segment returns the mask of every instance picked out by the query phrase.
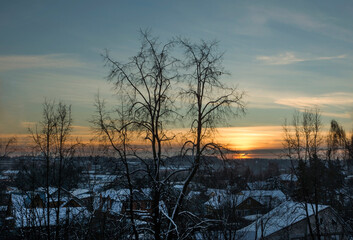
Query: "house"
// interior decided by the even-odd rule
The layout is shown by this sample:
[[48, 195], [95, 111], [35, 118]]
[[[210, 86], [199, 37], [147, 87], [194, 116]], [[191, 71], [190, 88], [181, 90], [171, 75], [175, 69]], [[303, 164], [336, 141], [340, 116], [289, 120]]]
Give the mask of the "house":
[[[35, 191], [30, 191], [23, 193], [12, 193], [13, 198], [17, 200], [17, 204], [21, 203], [22, 207], [31, 209], [38, 208], [47, 208], [47, 192], [42, 188], [40, 188]], [[49, 201], [48, 208], [55, 208], [59, 206], [62, 207], [83, 207], [82, 201], [73, 195], [68, 191], [64, 189], [61, 189], [60, 198], [60, 204], [58, 198], [58, 188], [49, 188]]]
[[[95, 209], [105, 212], [109, 212], [116, 215], [119, 214], [130, 214], [130, 189], [121, 189], [117, 190], [109, 189], [100, 193], [99, 199], [95, 199]], [[132, 196], [132, 205], [134, 213], [138, 215], [147, 215], [153, 212], [151, 207], [152, 201], [150, 195], [150, 189], [144, 189], [138, 190], [134, 189]]]
[[277, 206], [281, 203], [287, 200], [287, 196], [280, 190], [244, 190], [237, 194], [241, 195], [248, 196], [254, 199], [260, 203], [265, 207], [269, 209], [271, 209]]
[[26, 194], [25, 202], [25, 206], [29, 208], [45, 208], [46, 199], [45, 198], [45, 194], [43, 193], [35, 193], [31, 192], [31, 193]]
[[11, 180], [10, 176], [2, 175], [0, 173], [0, 184], [8, 184]]
[[[14, 221], [14, 226], [17, 228], [25, 228], [42, 227], [48, 225], [47, 220], [48, 212], [49, 210], [49, 217], [50, 221], [49, 225], [54, 226], [56, 223], [57, 209], [52, 207], [46, 208], [45, 205], [45, 195], [42, 193], [32, 193], [21, 194], [15, 193], [11, 195], [12, 200], [12, 204], [11, 215]], [[81, 222], [81, 223], [88, 219], [90, 215], [89, 211], [84, 207], [71, 207], [72, 203], [68, 201], [66, 206], [62, 205], [59, 212], [59, 220], [62, 224], [62, 222], [71, 222], [69, 223]]]
[[13, 182], [19, 172], [18, 170], [4, 170], [6, 171], [2, 171], [2, 173], [0, 175], [0, 183], [3, 183], [8, 184], [9, 182]]
[[11, 196], [10, 194], [2, 193], [0, 193], [0, 228], [4, 228], [3, 227], [8, 225], [8, 221], [11, 216], [12, 205]]
[[271, 189], [273, 188], [273, 184], [271, 182], [267, 181], [256, 181], [254, 182], [248, 182], [246, 185], [246, 187], [250, 190], [266, 190]]
[[91, 210], [93, 209], [94, 195], [93, 191], [91, 191], [88, 189], [73, 189], [75, 190], [71, 190], [70, 192], [75, 198], [79, 199], [80, 203], [84, 206]]
[[63, 188], [61, 188], [60, 193], [60, 203], [59, 200], [59, 193], [58, 189], [55, 189], [55, 190], [51, 192], [50, 197], [49, 207], [57, 207], [58, 205], [62, 207], [84, 207], [84, 205], [82, 201], [71, 193], [71, 192]]
[[278, 176], [278, 180], [280, 184], [282, 190], [283, 189], [289, 191], [297, 186], [298, 180], [297, 176], [293, 174], [282, 174]]
[[212, 215], [225, 207], [234, 210], [237, 216], [240, 217], [262, 213], [264, 213], [277, 206], [281, 203], [286, 200], [286, 197], [282, 191], [278, 190], [245, 190], [235, 194], [230, 194], [221, 192], [211, 197], [205, 204], [206, 209], [208, 215]]
[[[309, 219], [310, 225], [314, 234], [317, 233], [317, 229], [315, 220], [316, 206], [309, 204], [294, 202], [290, 201], [286, 201], [266, 214], [259, 218], [251, 224], [237, 231], [237, 239], [244, 240], [250, 240], [264, 239], [268, 240], [303, 239], [311, 239], [308, 222]], [[324, 238], [322, 239], [352, 239], [349, 238], [351, 230], [348, 225], [346, 225], [342, 219], [330, 206], [324, 205], [317, 205], [318, 213], [318, 222], [321, 234]]]
[[19, 172], [19, 170], [6, 170], [2, 172], [2, 175], [7, 176], [9, 176], [11, 178], [17, 177], [16, 176]]
[[[136, 191], [134, 191], [132, 195], [132, 210], [135, 212], [151, 214], [152, 212], [152, 198], [149, 196], [151, 195], [146, 195], [142, 192]], [[130, 214], [130, 199], [129, 197], [123, 200], [122, 213], [125, 214], [125, 213]]]
[[129, 190], [127, 189], [121, 189], [117, 190], [113, 189], [109, 189], [105, 191], [102, 191], [99, 195], [94, 198], [93, 207], [94, 210], [101, 212], [109, 212], [110, 214], [117, 215], [121, 214], [122, 208], [122, 201], [127, 198], [129, 194]]

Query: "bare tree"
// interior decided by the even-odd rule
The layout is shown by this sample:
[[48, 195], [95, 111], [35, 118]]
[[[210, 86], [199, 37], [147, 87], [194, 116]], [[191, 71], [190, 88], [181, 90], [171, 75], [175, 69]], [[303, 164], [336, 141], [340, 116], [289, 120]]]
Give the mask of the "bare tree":
[[15, 137], [12, 137], [8, 138], [0, 138], [0, 160], [2, 160], [6, 158], [10, 155], [15, 152], [16, 149], [15, 146], [17, 142], [17, 139]]
[[[195, 223], [198, 218], [188, 211], [183, 211], [182, 205], [189, 186], [191, 182], [203, 163], [203, 157], [213, 152], [221, 150], [221, 146], [211, 140], [217, 124], [224, 121], [226, 116], [244, 113], [243, 93], [234, 88], [225, 86], [219, 79], [224, 73], [221, 63], [222, 55], [217, 52], [217, 42], [193, 44], [186, 40], [181, 39], [170, 41], [163, 45], [155, 38], [152, 38], [148, 32], [142, 32], [142, 45], [140, 50], [129, 62], [124, 64], [112, 59], [107, 52], [104, 56], [107, 64], [111, 69], [108, 79], [115, 83], [117, 94], [124, 97], [124, 108], [121, 103], [117, 111], [118, 118], [113, 118], [104, 110], [104, 104], [101, 100], [97, 102], [97, 116], [93, 122], [107, 138], [117, 153], [124, 166], [127, 180], [131, 193], [134, 186], [132, 180], [137, 173], [141, 174], [148, 180], [145, 185], [151, 187], [152, 207], [152, 227], [150, 231], [155, 239], [189, 236], [202, 226], [202, 218], [199, 223]], [[173, 120], [178, 116], [182, 116], [181, 112], [188, 112], [188, 118], [190, 122], [190, 131], [181, 151], [182, 156], [188, 156], [189, 167], [181, 169], [174, 169], [162, 170], [168, 160], [168, 149], [175, 135], [167, 129], [173, 127]], [[177, 178], [183, 182], [183, 187], [174, 201], [168, 201], [168, 209], [164, 210], [163, 198], [168, 195], [170, 183]], [[129, 135], [134, 136], [141, 135], [151, 151], [144, 151], [142, 155], [131, 142], [126, 141]], [[172, 51], [175, 46], [179, 46], [185, 51], [184, 60], [179, 60], [172, 56]], [[140, 168], [133, 171], [129, 169], [128, 157], [133, 157], [141, 162]], [[177, 226], [184, 217], [194, 223], [194, 227], [190, 226], [182, 233], [182, 225]], [[183, 108], [178, 113], [175, 104], [179, 91], [184, 88], [181, 92]], [[138, 229], [134, 230], [135, 238], [138, 238]], [[168, 224], [163, 225], [163, 221]], [[183, 180], [182, 176], [186, 176]]]
[[66, 105], [60, 102], [59, 102], [56, 109], [56, 121], [54, 133], [53, 137], [56, 144], [56, 157], [59, 161], [57, 183], [57, 193], [56, 216], [56, 239], [59, 239], [60, 229], [60, 215], [61, 195], [63, 179], [62, 173], [64, 165], [64, 161], [70, 159], [74, 154], [74, 150], [75, 146], [71, 145], [69, 137], [72, 130], [72, 122], [71, 109], [71, 105]]
[[345, 160], [347, 164], [347, 169], [348, 167], [349, 171], [352, 166], [353, 160], [353, 133], [349, 134], [347, 134], [343, 127], [336, 121], [332, 119], [331, 123], [331, 127], [327, 138], [327, 158], [330, 159], [338, 159]]
[[[318, 190], [318, 178], [319, 164], [321, 167], [321, 162], [317, 156], [320, 146], [321, 139], [320, 135], [321, 123], [320, 114], [318, 109], [310, 110], [306, 110], [303, 112], [296, 111], [294, 115], [293, 114], [292, 126], [288, 126], [286, 121], [283, 128], [284, 132], [284, 141], [283, 145], [287, 156], [291, 159], [298, 161], [298, 166], [296, 169], [292, 164], [294, 172], [298, 178], [298, 188], [296, 194], [298, 199], [306, 203], [311, 203], [315, 206], [317, 211], [319, 195]], [[310, 235], [312, 239], [315, 239], [313, 228], [309, 218], [309, 209], [307, 208], [308, 204], [305, 204], [306, 208], [307, 218]], [[319, 225], [318, 216], [315, 216], [315, 225]], [[315, 170], [315, 172], [309, 174], [309, 168]], [[320, 240], [320, 231], [317, 234]]]
[[322, 147], [323, 139], [321, 132], [322, 128], [321, 115], [319, 109], [315, 108], [316, 109], [306, 109], [302, 112], [297, 111], [293, 114], [293, 118], [291, 123], [289, 126], [286, 119], [283, 126], [284, 136], [283, 147], [285, 151], [285, 155], [291, 159], [302, 160], [306, 161], [312, 158], [320, 153], [320, 147]]
[[107, 114], [104, 101], [101, 101], [98, 96], [96, 100], [96, 104], [97, 114], [92, 122], [98, 131], [99, 135], [103, 135], [115, 151], [117, 154], [120, 161], [124, 167], [124, 177], [126, 178], [127, 184], [129, 191], [129, 211], [130, 217], [133, 233], [135, 239], [139, 239], [139, 235], [135, 221], [135, 217], [133, 205], [133, 194], [134, 188], [131, 170], [128, 162], [128, 158], [129, 138], [128, 139], [129, 130], [128, 130], [130, 123], [125, 120], [124, 110], [123, 106], [121, 111], [117, 110], [117, 118], [113, 119], [109, 116]]
[[[46, 204], [46, 218], [47, 239], [51, 239], [50, 222], [50, 206], [51, 198], [50, 185], [54, 182], [57, 187], [57, 198], [53, 203], [56, 210], [56, 225], [55, 238], [59, 240], [60, 230], [60, 216], [61, 194], [64, 162], [73, 156], [74, 152], [74, 147], [69, 139], [72, 128], [71, 106], [60, 102], [57, 104], [53, 101], [45, 100], [43, 107], [43, 112], [42, 121], [33, 129], [29, 129], [36, 148], [39, 154], [44, 157], [46, 170], [45, 174]], [[51, 176], [51, 173], [56, 174], [56, 161], [58, 164], [58, 176]]]
[[[298, 185], [295, 194], [296, 199], [305, 203], [305, 210], [307, 214], [307, 218], [310, 235], [312, 239], [319, 239], [322, 237], [320, 231], [320, 225], [318, 213], [319, 204], [333, 204], [335, 199], [336, 190], [343, 186], [343, 177], [340, 163], [332, 161], [333, 156], [336, 156], [337, 152], [342, 144], [341, 136], [345, 135], [341, 127], [335, 122], [331, 122], [331, 129], [326, 139], [327, 146], [325, 149], [324, 142], [325, 139], [322, 133], [322, 125], [320, 113], [318, 109], [314, 109], [295, 113], [293, 117], [292, 126], [284, 125], [284, 141], [283, 145], [285, 150], [286, 156], [298, 163], [297, 167], [293, 167], [293, 171], [296, 175], [298, 179]], [[310, 223], [308, 212], [310, 211], [309, 206], [314, 210], [314, 221]]]
[[[104, 56], [107, 64], [111, 69], [108, 79], [113, 80], [118, 94], [126, 96], [125, 108], [119, 114], [120, 123], [107, 117], [99, 110], [103, 106], [98, 104], [99, 117], [102, 121], [98, 122], [102, 130], [121, 159], [126, 169], [125, 173], [129, 183], [130, 181], [128, 164], [126, 160], [126, 140], [128, 128], [142, 135], [150, 148], [150, 155], [141, 157], [134, 151], [130, 152], [141, 161], [144, 167], [140, 172], [144, 172], [148, 179], [148, 185], [152, 190], [152, 227], [151, 232], [155, 239], [160, 239], [161, 233], [161, 215], [160, 210], [161, 196], [164, 182], [161, 178], [160, 168], [163, 164], [164, 144], [174, 137], [169, 136], [165, 128], [169, 120], [174, 113], [174, 100], [171, 91], [172, 82], [177, 79], [178, 75], [174, 72], [174, 66], [177, 60], [171, 57], [169, 54], [174, 44], [172, 41], [162, 46], [156, 38], [152, 38], [148, 32], [141, 32], [142, 40], [142, 45], [140, 51], [128, 63], [124, 64], [113, 60], [108, 53]], [[139, 237], [134, 227], [135, 238]], [[132, 186], [128, 184], [132, 195]]]
[[47, 239], [51, 239], [50, 224], [50, 211], [49, 207], [50, 199], [50, 181], [49, 177], [50, 171], [50, 164], [53, 157], [54, 147], [54, 140], [53, 136], [55, 131], [55, 126], [57, 121], [55, 111], [54, 103], [49, 101], [45, 100], [43, 107], [42, 120], [39, 124], [39, 130], [37, 125], [34, 129], [29, 129], [36, 147], [45, 159], [46, 165], [46, 209], [47, 213], [46, 215], [47, 219], [46, 223], [47, 235]]
[[181, 92], [186, 98], [188, 114], [191, 119], [190, 134], [190, 138], [185, 142], [181, 151], [183, 156], [192, 153], [192, 165], [188, 173], [179, 196], [173, 209], [171, 220], [167, 234], [167, 239], [172, 236], [171, 232], [173, 225], [172, 223], [179, 217], [179, 213], [189, 185], [202, 164], [203, 156], [215, 151], [221, 153], [222, 146], [214, 142], [212, 137], [218, 123], [225, 121], [226, 117], [231, 115], [236, 116], [240, 113], [244, 113], [245, 106], [243, 100], [244, 93], [235, 88], [230, 87], [223, 84], [220, 78], [225, 72], [222, 67], [222, 54], [217, 52], [217, 42], [212, 42], [208, 43], [203, 41], [199, 44], [195, 44], [183, 39], [178, 40], [185, 52], [185, 60], [183, 63], [186, 71], [185, 78], [188, 84], [188, 88]]

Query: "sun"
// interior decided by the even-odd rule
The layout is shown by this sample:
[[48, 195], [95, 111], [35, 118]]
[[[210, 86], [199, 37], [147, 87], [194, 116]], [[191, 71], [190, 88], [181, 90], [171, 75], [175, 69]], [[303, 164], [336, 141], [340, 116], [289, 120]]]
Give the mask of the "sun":
[[239, 156], [240, 159], [245, 159], [250, 158], [249, 154], [247, 153], [240, 153]]

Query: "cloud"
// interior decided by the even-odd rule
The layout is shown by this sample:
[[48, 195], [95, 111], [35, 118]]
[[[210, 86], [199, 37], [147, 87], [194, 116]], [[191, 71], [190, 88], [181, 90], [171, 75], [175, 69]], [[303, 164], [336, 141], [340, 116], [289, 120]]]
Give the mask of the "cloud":
[[337, 118], [346, 118], [348, 119], [352, 117], [352, 116], [350, 112], [338, 113], [327, 112], [323, 112], [322, 115], [325, 116]]
[[81, 67], [85, 65], [85, 64], [74, 58], [74, 56], [67, 54], [50, 54], [46, 55], [12, 55], [0, 56], [0, 71], [4, 71], [21, 69], [38, 68], [62, 68]]
[[254, 35], [254, 36], [270, 34], [272, 31], [270, 22], [276, 22], [287, 25], [309, 32], [314, 32], [332, 38], [343, 40], [348, 42], [352, 42], [353, 36], [352, 30], [341, 26], [340, 24], [336, 24], [330, 17], [320, 14], [313, 14], [311, 10], [310, 14], [302, 12], [291, 10], [281, 7], [275, 7], [271, 6], [270, 8], [262, 6], [250, 6], [246, 15], [241, 21], [244, 28], [235, 30], [237, 33], [247, 35]]
[[315, 106], [319, 107], [323, 110], [322, 115], [340, 118], [351, 118], [352, 114], [349, 110], [353, 104], [353, 93], [341, 92], [336, 92], [330, 93], [311, 97], [302, 97], [284, 98], [280, 98], [274, 102], [281, 105], [302, 109], [311, 108]]
[[22, 128], [26, 129], [30, 128], [34, 128], [37, 123], [36, 122], [28, 121], [22, 121], [20, 124]]
[[302, 108], [306, 108], [310, 107], [314, 105], [321, 106], [336, 105], [336, 106], [340, 105], [343, 106], [347, 105], [348, 106], [353, 104], [353, 93], [341, 92], [337, 92], [333, 93], [324, 94], [314, 97], [304, 97], [288, 98], [284, 98], [276, 100], [275, 103], [289, 106], [294, 107]]
[[256, 59], [265, 63], [265, 64], [272, 65], [284, 65], [296, 63], [298, 62], [313, 61], [329, 60], [340, 59], [346, 58], [346, 55], [342, 55], [326, 57], [305, 58], [301, 58], [296, 56], [294, 53], [290, 52], [286, 52], [275, 56], [257, 56]]

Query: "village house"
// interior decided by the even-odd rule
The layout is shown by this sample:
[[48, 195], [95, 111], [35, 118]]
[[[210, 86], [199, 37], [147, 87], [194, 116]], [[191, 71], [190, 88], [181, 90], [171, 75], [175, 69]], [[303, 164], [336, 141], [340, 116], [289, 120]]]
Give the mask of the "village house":
[[[114, 215], [125, 214], [130, 214], [130, 193], [129, 189], [120, 189], [118, 190], [110, 189], [100, 193], [99, 198], [95, 198], [95, 209], [102, 212], [108, 212]], [[132, 205], [134, 213], [138, 216], [148, 215], [148, 214], [152, 213], [150, 191], [150, 189], [146, 189], [138, 190], [134, 189], [132, 196]]]
[[236, 194], [232, 194], [221, 192], [212, 196], [205, 204], [206, 210], [208, 215], [213, 215], [218, 211], [226, 207], [230, 209], [235, 212], [238, 217], [242, 217], [250, 215], [258, 214], [262, 214], [277, 206], [281, 203], [286, 200], [286, 197], [282, 191], [278, 190], [245, 190]]
[[329, 206], [325, 205], [318, 205], [318, 222], [315, 221], [315, 211], [316, 207], [311, 204], [299, 203], [298, 202], [286, 201], [271, 211], [259, 218], [248, 226], [237, 231], [237, 239], [242, 240], [258, 240], [263, 239], [270, 240], [303, 239], [301, 240], [312, 239], [310, 234], [308, 222], [310, 221], [310, 226], [314, 235], [317, 233], [317, 223], [319, 226], [322, 239], [335, 239], [340, 240], [347, 239], [351, 239], [352, 231], [349, 226], [345, 224], [341, 217]]

